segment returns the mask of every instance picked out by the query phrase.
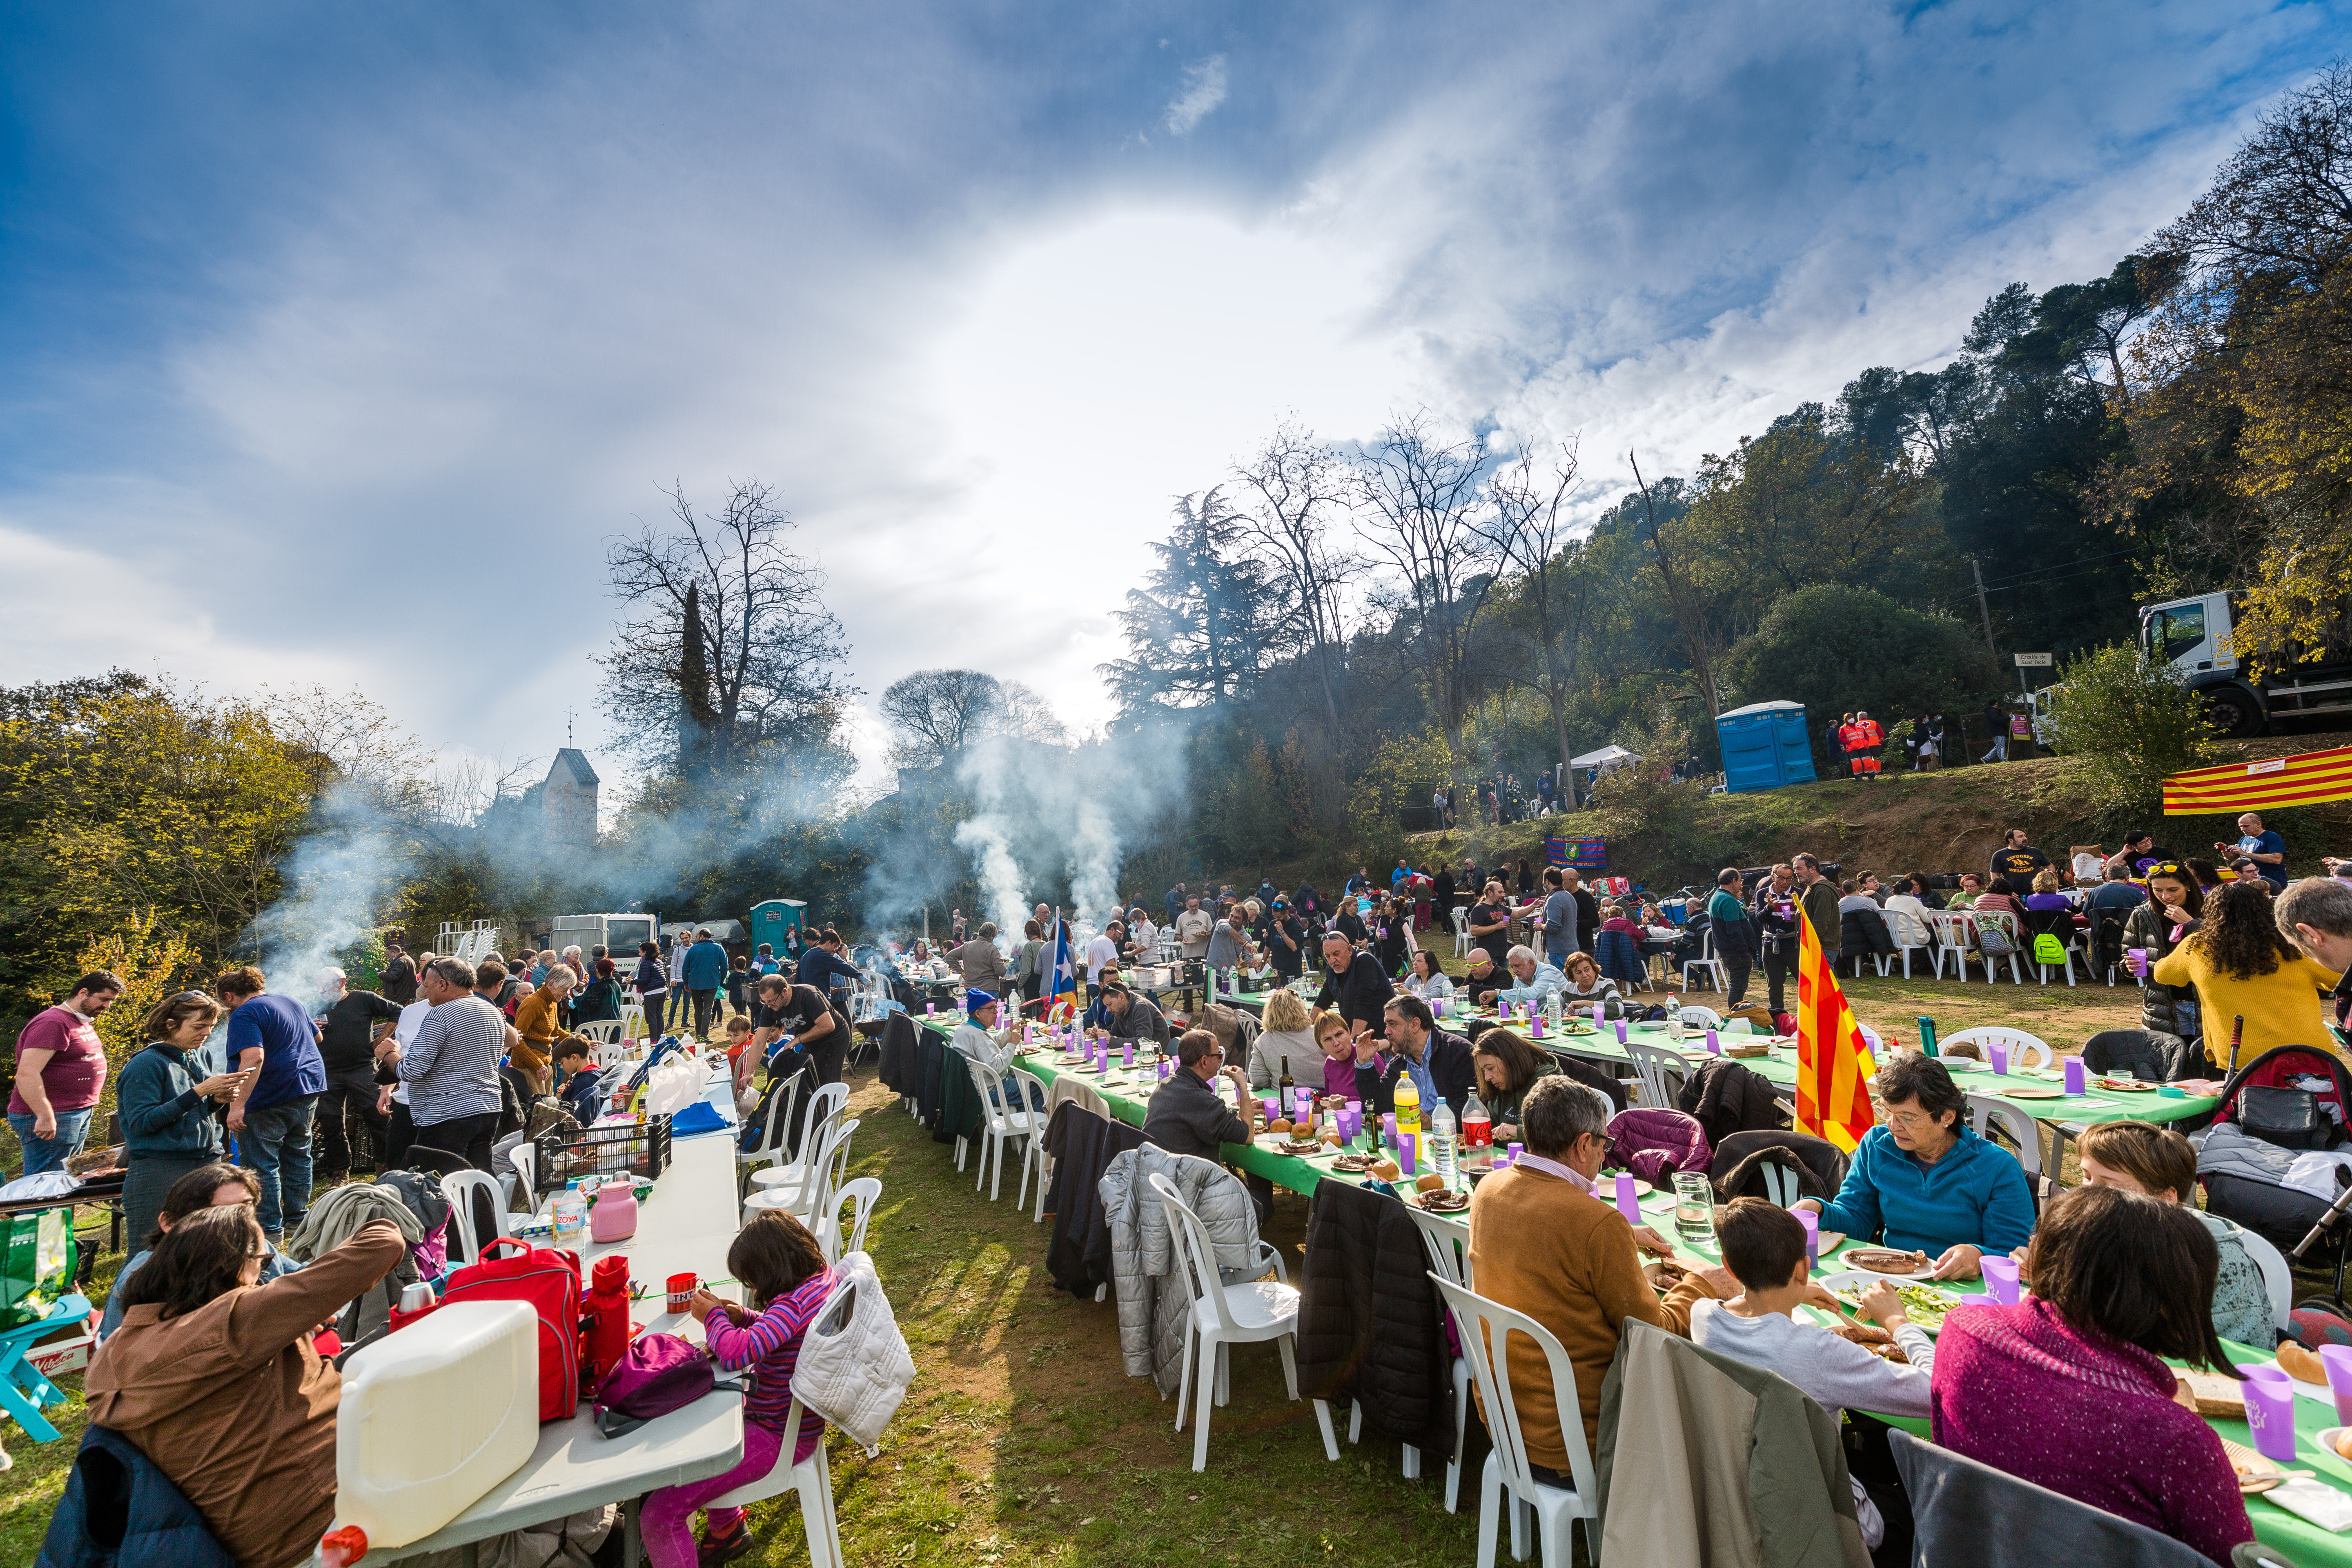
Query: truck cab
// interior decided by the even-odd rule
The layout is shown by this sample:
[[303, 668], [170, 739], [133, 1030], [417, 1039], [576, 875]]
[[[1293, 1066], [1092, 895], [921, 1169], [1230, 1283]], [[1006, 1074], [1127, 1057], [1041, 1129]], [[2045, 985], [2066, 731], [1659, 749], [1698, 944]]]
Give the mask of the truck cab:
[[2352, 640], [2336, 636], [2313, 658], [2302, 657], [2307, 650], [2289, 649], [2290, 659], [2256, 676], [2237, 658], [2231, 644], [2240, 594], [2216, 591], [2141, 607], [2140, 646], [2152, 657], [2179, 671], [2191, 689], [2200, 693], [2216, 732], [2244, 737], [2267, 732], [2276, 721], [2306, 716], [2337, 718], [2352, 710]]

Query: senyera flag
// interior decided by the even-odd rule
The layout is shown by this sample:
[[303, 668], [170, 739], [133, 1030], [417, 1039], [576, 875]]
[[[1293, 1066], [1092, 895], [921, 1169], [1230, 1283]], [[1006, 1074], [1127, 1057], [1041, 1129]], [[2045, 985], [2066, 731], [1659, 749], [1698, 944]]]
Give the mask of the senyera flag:
[[2206, 767], [2168, 775], [2162, 781], [2163, 809], [2166, 816], [2223, 816], [2352, 799], [2352, 745], [2306, 753]]
[[1795, 1126], [1799, 1132], [1826, 1139], [1851, 1154], [1876, 1121], [1866, 1087], [1875, 1063], [1810, 920], [1799, 915], [1801, 942], [1798, 977], [1798, 1066]]

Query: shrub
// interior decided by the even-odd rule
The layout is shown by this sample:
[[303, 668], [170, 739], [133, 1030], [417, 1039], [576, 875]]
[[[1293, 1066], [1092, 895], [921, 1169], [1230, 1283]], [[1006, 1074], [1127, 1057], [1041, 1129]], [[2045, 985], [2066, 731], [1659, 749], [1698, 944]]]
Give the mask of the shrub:
[[2051, 700], [2050, 727], [2055, 749], [2074, 771], [2102, 826], [2138, 819], [2160, 807], [2162, 779], [2166, 774], [2210, 763], [2218, 754], [2200, 700], [2179, 672], [2131, 644], [2116, 643], [2087, 652], [2066, 664]]

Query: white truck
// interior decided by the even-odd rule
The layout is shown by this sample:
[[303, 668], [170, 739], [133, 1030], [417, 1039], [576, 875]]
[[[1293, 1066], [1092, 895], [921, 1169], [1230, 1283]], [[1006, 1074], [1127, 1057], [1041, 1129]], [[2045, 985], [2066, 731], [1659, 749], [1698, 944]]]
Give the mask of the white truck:
[[2317, 658], [2281, 664], [2255, 675], [2230, 647], [2240, 593], [2218, 591], [2143, 606], [2140, 611], [2140, 645], [2157, 658], [2181, 671], [2191, 689], [2201, 694], [2217, 733], [2247, 737], [2267, 732], [2277, 721], [2311, 717], [2339, 722], [2352, 712], [2352, 628], [2340, 619]]
[[658, 915], [648, 913], [609, 913], [553, 916], [543, 946], [561, 954], [567, 946], [578, 945], [584, 955], [602, 945], [625, 975], [632, 970], [640, 942], [660, 940], [661, 929]]

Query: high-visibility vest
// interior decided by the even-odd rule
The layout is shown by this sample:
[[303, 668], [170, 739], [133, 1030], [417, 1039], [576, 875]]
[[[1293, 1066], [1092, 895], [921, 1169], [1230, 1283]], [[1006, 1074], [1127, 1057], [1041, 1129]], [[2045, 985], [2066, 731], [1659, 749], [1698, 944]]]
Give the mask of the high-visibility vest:
[[1857, 743], [1862, 746], [1874, 748], [1884, 742], [1884, 730], [1875, 720], [1863, 720], [1856, 723]]

